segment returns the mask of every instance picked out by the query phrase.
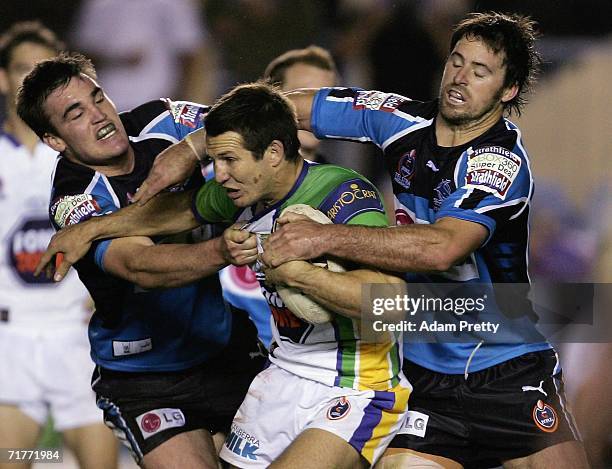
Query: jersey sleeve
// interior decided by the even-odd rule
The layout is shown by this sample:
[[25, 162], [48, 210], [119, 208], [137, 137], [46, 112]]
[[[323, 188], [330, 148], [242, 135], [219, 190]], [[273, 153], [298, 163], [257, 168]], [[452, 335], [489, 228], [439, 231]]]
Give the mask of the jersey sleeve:
[[397, 94], [363, 90], [355, 88], [323, 88], [315, 95], [311, 111], [311, 126], [314, 133], [318, 138], [334, 138], [364, 142], [371, 142], [383, 149], [401, 132], [427, 125], [430, 121], [422, 117], [412, 115], [407, 111], [406, 106], [411, 100]]
[[210, 223], [229, 223], [233, 222], [235, 216], [240, 210], [235, 206], [227, 195], [226, 190], [214, 180], [209, 180], [195, 193], [192, 202], [192, 210], [196, 218], [201, 224]]
[[458, 189], [445, 199], [436, 215], [436, 220], [445, 217], [452, 217], [482, 224], [488, 229], [489, 235], [484, 244], [490, 239], [498, 225], [518, 217], [528, 204], [533, 192], [533, 180], [526, 155], [517, 145], [512, 151], [500, 146], [481, 146], [473, 150], [469, 148], [458, 161], [455, 173], [455, 183]]
[[173, 101], [166, 99], [152, 102], [139, 107], [129, 113], [127, 128], [132, 140], [139, 141], [153, 138], [165, 140], [176, 143], [192, 132], [204, 127], [204, 117], [210, 107], [185, 101]]
[[383, 201], [378, 190], [368, 181], [360, 177], [356, 177], [344, 181], [340, 183], [333, 189], [329, 193], [317, 207], [334, 223], [339, 224], [351, 224], [371, 226], [387, 226], [388, 222]]

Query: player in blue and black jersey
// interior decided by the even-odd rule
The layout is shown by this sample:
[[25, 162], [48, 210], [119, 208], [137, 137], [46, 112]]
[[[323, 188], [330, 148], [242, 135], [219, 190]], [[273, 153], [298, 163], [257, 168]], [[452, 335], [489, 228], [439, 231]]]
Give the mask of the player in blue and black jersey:
[[[252, 262], [257, 254], [255, 244], [242, 252], [240, 240], [224, 236], [214, 237], [214, 228], [187, 233], [180, 238], [154, 239], [142, 236], [120, 239], [107, 239], [94, 243], [75, 268], [94, 299], [96, 309], [89, 326], [91, 354], [96, 366], [92, 385], [106, 422], [129, 447], [138, 463], [148, 467], [217, 467], [217, 456], [211, 435], [227, 431], [252, 379], [263, 365], [254, 327], [245, 315], [231, 313], [223, 299], [217, 271], [232, 261], [236, 263]], [[91, 61], [80, 55], [63, 55], [41, 63], [26, 78], [18, 99], [18, 112], [44, 142], [59, 153], [54, 174], [50, 208], [51, 220], [59, 229], [114, 212], [128, 205], [160, 152], [202, 126], [202, 117], [207, 111], [206, 107], [187, 102], [152, 101], [120, 115], [99, 85]], [[173, 188], [180, 192], [202, 184], [202, 174], [196, 170], [188, 181]]]
[[[273, 266], [294, 259], [308, 259], [330, 254], [383, 269], [406, 272], [409, 282], [453, 283], [467, 289], [470, 284], [528, 284], [528, 219], [534, 184], [520, 129], [503, 116], [519, 110], [540, 61], [534, 47], [534, 23], [526, 17], [486, 13], [469, 15], [454, 31], [437, 101], [417, 102], [396, 94], [350, 88], [299, 91], [290, 95], [296, 104], [301, 124], [320, 138], [339, 138], [376, 144], [382, 149], [395, 194], [396, 229], [320, 225], [296, 219], [269, 237], [263, 260]], [[463, 342], [447, 342], [448, 336], [437, 334], [434, 343], [412, 343], [406, 333], [404, 372], [414, 387], [407, 424], [391, 444], [383, 462], [398, 467], [488, 467], [500, 465], [513, 468], [542, 467], [585, 468], [587, 461], [564, 396], [561, 369], [555, 351], [535, 329], [531, 304], [518, 298], [504, 309], [501, 301], [491, 301], [479, 316], [464, 314], [461, 319], [475, 326], [477, 321], [497, 322], [502, 328], [498, 337], [474, 330], [462, 333]]]

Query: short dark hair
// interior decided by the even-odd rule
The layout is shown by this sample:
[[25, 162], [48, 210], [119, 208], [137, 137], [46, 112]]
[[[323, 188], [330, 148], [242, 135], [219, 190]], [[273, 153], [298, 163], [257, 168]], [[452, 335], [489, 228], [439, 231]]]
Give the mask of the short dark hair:
[[46, 133], [55, 131], [48, 116], [44, 112], [43, 105], [50, 94], [58, 88], [66, 86], [73, 77], [78, 77], [83, 74], [95, 80], [97, 79], [95, 69], [91, 61], [80, 53], [62, 53], [54, 58], [40, 62], [35, 67], [25, 78], [17, 96], [17, 111], [20, 118], [41, 138]]
[[286, 70], [296, 64], [306, 64], [324, 70], [332, 72], [336, 76], [338, 75], [337, 68], [331, 53], [327, 50], [321, 47], [315, 45], [311, 45], [302, 49], [295, 49], [287, 51], [270, 62], [264, 73], [264, 78], [275, 84], [282, 86], [284, 82]]
[[285, 157], [288, 161], [298, 161], [300, 144], [298, 139], [296, 111], [292, 104], [280, 91], [277, 87], [263, 81], [239, 85], [221, 97], [214, 105], [206, 116], [205, 123], [207, 135], [214, 137], [229, 131], [235, 132], [241, 135], [246, 149], [252, 152], [256, 159], [261, 159], [265, 151], [273, 140], [279, 140], [284, 145]]
[[16, 23], [0, 36], [0, 68], [7, 69], [12, 59], [13, 50], [23, 43], [35, 43], [46, 47], [58, 53], [65, 49], [65, 44], [57, 38], [53, 32], [38, 21], [26, 21]]
[[535, 30], [536, 23], [529, 17], [517, 14], [505, 14], [494, 12], [485, 12], [483, 13], [471, 13], [454, 28], [450, 46], [451, 53], [459, 40], [464, 37], [481, 39], [494, 53], [504, 52], [504, 64], [506, 68], [504, 87], [509, 87], [515, 84], [519, 87], [516, 97], [503, 105], [510, 115], [514, 110], [519, 116], [523, 106], [527, 103], [526, 94], [531, 90], [541, 66], [542, 60], [535, 47], [535, 42], [539, 35]]

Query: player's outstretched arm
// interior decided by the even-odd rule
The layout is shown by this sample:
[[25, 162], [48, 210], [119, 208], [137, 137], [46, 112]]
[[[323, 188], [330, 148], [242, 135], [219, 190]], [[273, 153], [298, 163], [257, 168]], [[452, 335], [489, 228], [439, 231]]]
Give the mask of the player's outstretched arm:
[[321, 267], [302, 261], [291, 261], [276, 268], [265, 268], [266, 282], [271, 284], [288, 286], [299, 290], [321, 305], [335, 312], [354, 319], [368, 319], [363, 315], [371, 312], [362, 309], [364, 287], [369, 284], [386, 284], [398, 294], [403, 293], [404, 281], [395, 276], [364, 268], [345, 272], [333, 272]]
[[303, 88], [301, 89], [293, 90], [285, 93], [286, 97], [290, 99], [296, 108], [298, 123], [298, 127], [303, 130], [311, 131], [311, 110], [315, 94], [320, 90], [317, 88]]
[[267, 239], [265, 252], [262, 259], [267, 266], [275, 267], [292, 260], [312, 259], [326, 255], [330, 255], [386, 271], [403, 272], [428, 272], [445, 271], [468, 256], [483, 244], [488, 234], [488, 229], [478, 223], [449, 217], [441, 219], [430, 225], [418, 224], [388, 228], [336, 224], [332, 225], [321, 225], [290, 215], [278, 220], [280, 227]]
[[226, 230], [222, 236], [195, 244], [165, 244], [155, 245], [148, 237], [134, 237], [113, 239], [104, 255], [103, 262], [104, 270], [146, 289], [157, 288], [170, 288], [185, 285], [214, 274], [230, 263], [237, 265], [243, 265], [255, 262], [257, 255], [256, 236], [235, 226]]
[[200, 129], [188, 135], [181, 141], [167, 148], [157, 156], [147, 178], [141, 185], [136, 195], [133, 197], [132, 202], [140, 205], [144, 205], [153, 197], [165, 189], [186, 180], [193, 172], [200, 159], [204, 157], [206, 153], [205, 133], [204, 129]]
[[61, 230], [53, 236], [35, 271], [36, 276], [45, 269], [49, 273], [53, 259], [59, 253], [63, 253], [63, 257], [56, 267], [53, 277], [55, 281], [61, 281], [67, 273], [71, 266], [86, 254], [91, 246], [92, 242], [98, 239], [115, 238], [130, 236], [146, 236], [170, 234], [181, 232], [199, 226], [191, 210], [192, 191], [161, 194], [145, 206], [132, 205], [111, 214], [100, 217], [93, 217], [88, 220]]

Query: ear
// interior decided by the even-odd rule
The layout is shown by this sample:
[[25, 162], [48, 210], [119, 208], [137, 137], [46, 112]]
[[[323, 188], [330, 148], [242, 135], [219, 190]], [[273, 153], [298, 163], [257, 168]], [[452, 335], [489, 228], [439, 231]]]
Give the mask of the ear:
[[284, 146], [281, 141], [277, 140], [273, 140], [268, 146], [264, 153], [264, 158], [274, 167], [275, 167], [282, 163], [285, 159], [285, 155]]
[[518, 90], [519, 90], [518, 86], [516, 83], [505, 89], [502, 95], [501, 99], [502, 103], [504, 103], [508, 102], [514, 98], [518, 94]]
[[67, 146], [64, 140], [57, 136], [47, 132], [44, 134], [42, 139], [44, 143], [54, 150], [60, 153], [64, 152]]
[[7, 95], [8, 95], [9, 91], [9, 86], [8, 77], [5, 69], [4, 68], [0, 68], [0, 94]]

